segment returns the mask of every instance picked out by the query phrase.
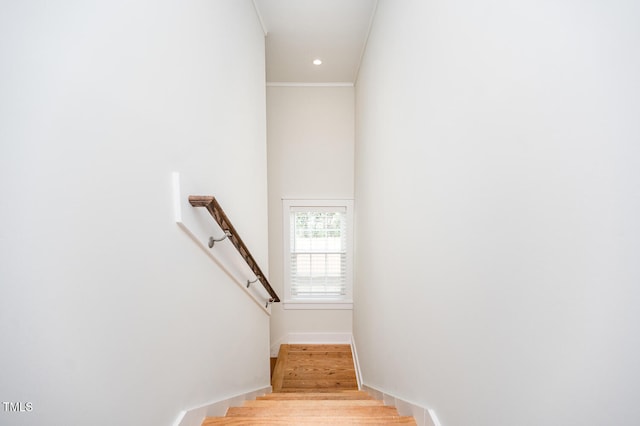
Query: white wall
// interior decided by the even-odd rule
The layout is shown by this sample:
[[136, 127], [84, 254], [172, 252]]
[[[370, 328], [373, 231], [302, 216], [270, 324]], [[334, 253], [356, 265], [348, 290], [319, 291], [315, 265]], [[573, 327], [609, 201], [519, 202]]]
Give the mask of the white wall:
[[251, 1], [175, 1], [84, 1], [46, 2], [4, 2], [0, 14], [0, 216], [2, 220], [0, 278], [0, 393], [2, 401], [32, 402], [32, 413], [5, 413], [0, 406], [0, 424], [119, 425], [173, 424], [180, 411], [269, 384], [269, 317], [200, 250], [174, 222], [170, 174], [176, 170], [205, 185], [216, 195], [261, 266], [268, 270], [264, 48], [264, 38]]
[[640, 25], [640, 4], [631, 1], [589, 2], [566, 1], [510, 2], [381, 0], [356, 87], [356, 197], [357, 245], [354, 332], [365, 384], [435, 410], [443, 426], [580, 425], [635, 425], [640, 423], [640, 308], [640, 102]]
[[[284, 301], [283, 276], [283, 264], [282, 199], [326, 199], [353, 198], [354, 104], [354, 87], [267, 87], [268, 181], [269, 189], [269, 227], [270, 283]], [[274, 304], [272, 309], [271, 338], [273, 349], [277, 350], [280, 343], [285, 343], [289, 333], [352, 333], [352, 310], [284, 310], [282, 304]]]

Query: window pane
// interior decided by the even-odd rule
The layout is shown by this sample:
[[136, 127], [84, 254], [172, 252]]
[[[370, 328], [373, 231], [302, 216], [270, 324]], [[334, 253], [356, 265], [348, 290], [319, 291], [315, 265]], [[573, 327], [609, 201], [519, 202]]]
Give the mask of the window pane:
[[322, 212], [294, 212], [291, 216], [291, 248], [292, 252], [346, 252], [346, 225], [345, 214], [341, 212], [334, 212], [330, 213]]
[[304, 208], [297, 207], [290, 209], [289, 232], [290, 249], [289, 272], [289, 286], [290, 296], [295, 299], [313, 299], [340, 298], [347, 294], [347, 236], [346, 209], [342, 207], [332, 208], [322, 207], [317, 210], [313, 207]]

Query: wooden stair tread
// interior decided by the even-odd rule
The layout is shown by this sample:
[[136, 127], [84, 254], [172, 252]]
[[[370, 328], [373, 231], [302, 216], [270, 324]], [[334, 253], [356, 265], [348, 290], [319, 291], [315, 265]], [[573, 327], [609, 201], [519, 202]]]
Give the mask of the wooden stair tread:
[[237, 416], [246, 417], [271, 417], [290, 416], [294, 417], [323, 416], [329, 415], [336, 416], [376, 416], [380, 417], [384, 416], [395, 417], [399, 416], [396, 408], [389, 406], [362, 406], [334, 407], [329, 410], [323, 407], [279, 407], [230, 407], [226, 413], [226, 417], [233, 417]]
[[265, 418], [247, 417], [210, 417], [205, 419], [201, 426], [227, 425], [236, 426], [257, 426], [261, 425], [270, 426], [290, 426], [294, 425], [298, 426], [317, 425], [409, 425], [417, 426], [414, 418], [409, 416], [399, 416], [394, 418], [386, 417], [338, 417], [334, 416], [316, 417], [299, 417], [292, 416], [288, 417]]
[[316, 392], [322, 390], [350, 389], [357, 391], [358, 387], [351, 349], [350, 345], [311, 345], [281, 344], [272, 380], [272, 387], [274, 392]]
[[281, 392], [286, 393], [304, 393], [311, 392], [311, 391], [320, 393], [325, 392], [329, 393], [334, 391], [337, 389], [333, 388], [319, 389], [314, 389], [310, 388], [306, 387], [308, 388], [290, 388], [281, 390]]
[[357, 407], [380, 406], [384, 406], [384, 402], [374, 399], [352, 400], [336, 400], [332, 399], [328, 400], [297, 400], [252, 400], [244, 402], [243, 407], [270, 407], [293, 408], [323, 408], [329, 410], [340, 407]]
[[307, 399], [311, 400], [315, 399], [320, 400], [334, 399], [343, 400], [354, 400], [365, 399], [363, 400], [375, 399], [370, 395], [364, 391], [344, 390], [346, 391], [318, 392], [284, 392], [272, 393], [255, 398], [261, 400], [269, 400], [273, 399], [280, 400]]
[[290, 426], [294, 425], [298, 426], [317, 425], [410, 425], [417, 426], [414, 418], [409, 416], [387, 417], [377, 417], [373, 416], [369, 417], [339, 417], [335, 416], [313, 417], [307, 417], [284, 416], [280, 417], [267, 418], [245, 417], [209, 417], [204, 420], [202, 426], [226, 425], [237, 426]]

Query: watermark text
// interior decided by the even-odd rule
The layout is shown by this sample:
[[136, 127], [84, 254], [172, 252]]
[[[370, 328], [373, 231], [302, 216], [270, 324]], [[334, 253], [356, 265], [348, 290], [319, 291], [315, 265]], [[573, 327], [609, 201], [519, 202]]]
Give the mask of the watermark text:
[[33, 402], [4, 402], [3, 400], [2, 404], [4, 412], [29, 412], [33, 411]]

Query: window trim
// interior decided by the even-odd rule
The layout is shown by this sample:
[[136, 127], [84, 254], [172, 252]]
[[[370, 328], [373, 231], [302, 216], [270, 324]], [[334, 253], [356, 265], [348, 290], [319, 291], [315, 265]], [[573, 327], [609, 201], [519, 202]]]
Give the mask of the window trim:
[[[283, 230], [283, 260], [284, 294], [283, 309], [328, 309], [349, 310], [353, 309], [353, 282], [354, 226], [353, 199], [290, 199], [282, 198]], [[305, 299], [291, 298], [291, 279], [290, 270], [291, 264], [290, 225], [291, 209], [297, 207], [333, 207], [346, 209], [345, 213], [347, 229], [346, 277], [346, 295], [340, 298], [314, 299]]]

